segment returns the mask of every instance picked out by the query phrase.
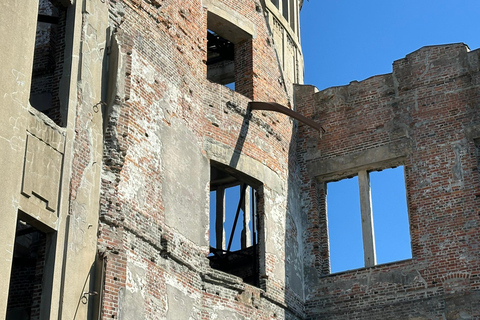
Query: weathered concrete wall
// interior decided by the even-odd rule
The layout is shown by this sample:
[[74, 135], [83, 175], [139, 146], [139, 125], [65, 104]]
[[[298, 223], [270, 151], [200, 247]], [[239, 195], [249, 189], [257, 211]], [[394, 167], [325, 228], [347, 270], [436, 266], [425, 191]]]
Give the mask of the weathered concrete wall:
[[100, 178], [103, 153], [103, 113], [107, 84], [107, 70], [105, 66], [107, 62], [107, 40], [109, 36], [108, 23], [108, 6], [100, 1], [90, 1], [86, 0], [75, 14], [75, 22], [81, 26], [76, 39], [81, 45], [77, 47], [79, 58], [78, 65], [79, 75], [64, 81], [70, 81], [72, 89], [69, 95], [71, 99], [68, 120], [68, 126], [75, 130], [70, 151], [72, 156], [69, 196], [68, 201], [69, 206], [67, 226], [67, 249], [65, 253], [64, 270], [65, 288], [62, 293], [61, 302], [62, 318], [71, 318], [86, 319], [94, 305], [96, 296], [85, 294], [99, 289], [93, 287], [95, 268], [94, 264], [97, 251], [97, 241], [100, 195]]
[[[194, 318], [270, 319], [274, 317], [292, 319], [301, 318], [303, 311], [303, 281], [301, 239], [304, 221], [298, 217], [300, 205], [298, 195], [288, 187], [288, 180], [296, 182], [294, 159], [289, 156], [294, 123], [287, 117], [266, 112], [247, 112], [248, 97], [206, 79], [207, 41], [207, 16], [210, 8], [218, 15], [229, 15], [232, 22], [239, 21], [252, 37], [243, 48], [252, 58], [235, 60], [251, 65], [251, 72], [243, 75], [244, 80], [236, 84], [237, 91], [261, 101], [276, 101], [288, 106], [293, 96], [285, 91], [285, 85], [291, 88], [292, 82], [283, 83], [281, 69], [267, 24], [265, 9], [259, 1], [183, 1], [180, 7], [176, 1], [109, 1], [110, 25], [114, 32], [110, 57], [111, 83], [105, 122], [105, 138], [99, 242], [99, 249], [105, 253], [107, 269], [103, 304], [104, 318], [165, 318], [169, 319]], [[210, 160], [229, 166], [263, 183], [262, 213], [260, 231], [260, 288], [245, 284], [240, 278], [212, 269], [207, 258], [209, 252]], [[285, 260], [293, 261], [287, 268]]]
[[[343, 319], [473, 319], [479, 317], [479, 267], [478, 194], [480, 190], [478, 167], [478, 149], [475, 145], [480, 122], [479, 103], [480, 67], [478, 50], [470, 52], [463, 43], [423, 48], [393, 63], [393, 73], [374, 77], [342, 87], [335, 87], [316, 93], [313, 87], [298, 87], [296, 93], [299, 110], [322, 123], [327, 133], [319, 136], [303, 126], [300, 131], [299, 160], [303, 169], [303, 193], [309, 217], [309, 226], [306, 234], [305, 261], [306, 305], [308, 318]], [[404, 165], [413, 259], [330, 275], [324, 183], [348, 177], [363, 169], [370, 170], [387, 168], [400, 164]]]
[[[3, 156], [0, 158], [2, 181], [2, 192], [0, 197], [2, 224], [5, 229], [0, 235], [1, 251], [0, 269], [4, 275], [10, 275], [12, 259], [18, 206], [19, 190], [21, 190], [21, 180], [17, 178], [22, 175], [26, 136], [25, 124], [28, 116], [20, 117], [21, 113], [26, 111], [28, 103], [29, 83], [30, 83], [28, 75], [32, 67], [33, 48], [34, 44], [19, 39], [35, 39], [35, 34], [37, 5], [35, 1], [19, 2], [6, 3], [0, 15], [0, 29], [4, 35], [0, 44], [4, 61], [0, 67], [3, 75], [1, 79], [2, 93], [0, 99], [1, 116], [0, 135], [0, 147], [4, 155], [8, 153], [8, 157]], [[5, 276], [0, 281], [0, 317], [5, 319], [9, 285], [9, 277]], [[21, 43], [21, 46], [11, 47], [14, 42]]]
[[[90, 303], [79, 303], [85, 292], [89, 292], [89, 279], [96, 252], [100, 177], [100, 165], [102, 158], [102, 115], [101, 108], [95, 111], [92, 107], [102, 100], [105, 41], [107, 22], [107, 6], [103, 4], [96, 5], [89, 1], [79, 1], [72, 5], [68, 0], [54, 3], [66, 9], [65, 42], [61, 53], [62, 58], [57, 61], [58, 100], [63, 112], [55, 121], [31, 106], [29, 101], [32, 65], [34, 54], [38, 1], [14, 1], [3, 6], [0, 28], [4, 35], [1, 42], [2, 57], [9, 61], [2, 64], [1, 86], [3, 90], [1, 106], [3, 123], [0, 134], [0, 148], [4, 154], [1, 158], [1, 173], [4, 180], [2, 191], [2, 225], [1, 240], [4, 259], [0, 265], [2, 275], [10, 275], [17, 217], [47, 235], [45, 264], [42, 275], [40, 318], [86, 318]], [[9, 288], [9, 276], [1, 279], [0, 317], [5, 318]], [[82, 11], [84, 16], [85, 25], [82, 25]]]

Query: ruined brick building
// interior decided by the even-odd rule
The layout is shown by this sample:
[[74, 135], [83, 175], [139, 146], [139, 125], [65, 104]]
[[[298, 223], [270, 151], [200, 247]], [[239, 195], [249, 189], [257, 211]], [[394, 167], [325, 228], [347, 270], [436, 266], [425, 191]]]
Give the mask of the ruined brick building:
[[[0, 318], [13, 319], [480, 319], [480, 110], [480, 52], [461, 44], [424, 47], [393, 63], [392, 73], [318, 92], [314, 86], [303, 85], [303, 59], [299, 36], [299, 0], [4, 0], [0, 13], [1, 93], [0, 137], [2, 190], [0, 194], [1, 213]], [[376, 264], [369, 198], [369, 173], [398, 166], [404, 168], [412, 258]], [[326, 198], [328, 182], [359, 176], [364, 224], [365, 265], [360, 269], [331, 273]], [[226, 208], [232, 207], [230, 193], [236, 194], [236, 233], [224, 225]]]

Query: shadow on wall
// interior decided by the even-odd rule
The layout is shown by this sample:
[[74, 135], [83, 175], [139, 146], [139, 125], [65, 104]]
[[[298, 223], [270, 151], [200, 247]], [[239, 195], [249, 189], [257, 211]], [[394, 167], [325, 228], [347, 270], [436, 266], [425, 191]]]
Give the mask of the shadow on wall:
[[285, 251], [285, 300], [289, 309], [293, 312], [295, 316], [303, 319], [304, 287], [303, 260], [303, 237], [306, 219], [302, 210], [301, 184], [299, 176], [296, 171], [296, 164], [298, 160], [296, 156], [297, 135], [298, 125], [294, 120], [292, 134], [290, 140], [288, 161], [289, 165], [289, 172], [286, 195], [287, 197], [287, 202], [285, 222], [285, 241], [284, 245]]
[[252, 116], [251, 110], [248, 106], [246, 112], [246, 113], [243, 118], [242, 127], [241, 125], [240, 133], [235, 146], [234, 152], [230, 161], [229, 165], [233, 168], [237, 168], [239, 158], [243, 149], [243, 147], [249, 128], [250, 120]]

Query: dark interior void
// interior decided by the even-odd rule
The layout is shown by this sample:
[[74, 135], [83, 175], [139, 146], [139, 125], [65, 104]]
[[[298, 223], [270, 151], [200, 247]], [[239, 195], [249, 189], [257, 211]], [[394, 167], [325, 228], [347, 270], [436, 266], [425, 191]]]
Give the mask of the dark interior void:
[[22, 220], [18, 220], [17, 225], [12, 265], [6, 319], [10, 320], [29, 319], [39, 319], [42, 293], [42, 288], [46, 257], [46, 234], [38, 230]]
[[210, 266], [215, 269], [223, 271], [242, 278], [247, 283], [259, 286], [259, 256], [258, 235], [258, 194], [257, 189], [259, 182], [227, 166], [212, 163], [211, 169], [210, 228]]
[[66, 9], [53, 0], [41, 0], [39, 3], [39, 11], [37, 24], [33, 65], [30, 94], [30, 103], [33, 107], [42, 112], [59, 125], [64, 125], [62, 116], [61, 102], [60, 95], [60, 80], [63, 72], [65, 44]]
[[207, 12], [207, 41], [206, 46], [207, 56], [205, 61], [207, 70], [206, 77], [209, 81], [219, 84], [224, 85], [238, 93], [250, 99], [254, 98], [254, 89], [253, 82], [254, 78], [253, 65], [253, 45], [252, 34], [237, 25], [238, 21], [228, 19], [223, 16], [211, 11]]
[[289, 10], [288, 5], [288, 1], [290, 0], [283, 0], [282, 5], [282, 13], [285, 19], [288, 21], [289, 16], [288, 12]]
[[236, 251], [228, 252], [211, 248], [211, 253], [213, 250], [214, 255], [209, 257], [211, 267], [213, 268], [242, 278], [244, 282], [252, 285], [259, 286], [258, 279], [258, 245], [254, 245], [250, 247]]
[[235, 47], [233, 43], [228, 40], [223, 38], [211, 30], [207, 30], [207, 77], [210, 81], [224, 85], [230, 84], [235, 82]]

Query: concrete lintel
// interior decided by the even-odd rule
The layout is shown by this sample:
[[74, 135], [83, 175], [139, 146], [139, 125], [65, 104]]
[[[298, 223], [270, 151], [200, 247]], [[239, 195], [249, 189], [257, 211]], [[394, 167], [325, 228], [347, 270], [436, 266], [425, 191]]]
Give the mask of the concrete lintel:
[[411, 151], [410, 141], [406, 139], [400, 141], [394, 142], [381, 146], [352, 153], [345, 155], [327, 159], [317, 159], [306, 165], [310, 175], [317, 178], [322, 181], [332, 181], [341, 179], [352, 175], [356, 175], [360, 170], [376, 170], [396, 166], [403, 164], [404, 159]]
[[[239, 157], [238, 162], [234, 168], [235, 169], [259, 181], [274, 191], [280, 194], [284, 191], [284, 180], [280, 178], [279, 174], [257, 160], [252, 158], [247, 155], [241, 153], [237, 156]], [[206, 138], [203, 143], [203, 147], [208, 158], [215, 161], [228, 166], [232, 159], [236, 154], [233, 148], [227, 145], [210, 138]], [[253, 181], [244, 181], [254, 187], [258, 187]]]
[[227, 7], [219, 2], [218, 0], [206, 0], [204, 4], [208, 7], [208, 28], [212, 29], [222, 37], [234, 43], [237, 43], [252, 38], [256, 38], [256, 30], [253, 23], [232, 9]]
[[50, 233], [58, 230], [58, 226], [59, 222], [55, 214], [41, 209], [39, 205], [32, 204], [33, 201], [29, 202], [25, 201], [25, 198], [21, 197], [20, 200], [19, 213], [19, 219], [25, 222], [39, 230], [45, 233]]

